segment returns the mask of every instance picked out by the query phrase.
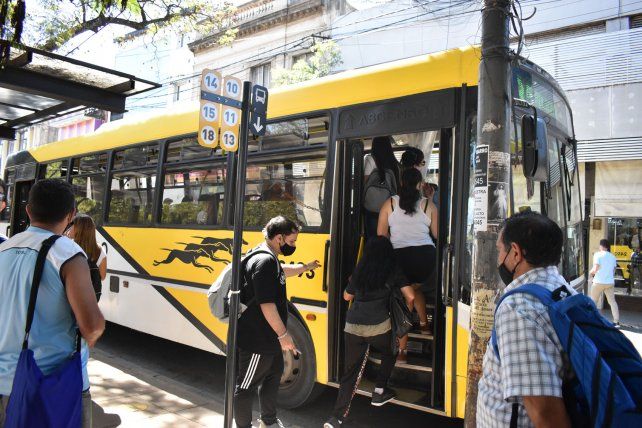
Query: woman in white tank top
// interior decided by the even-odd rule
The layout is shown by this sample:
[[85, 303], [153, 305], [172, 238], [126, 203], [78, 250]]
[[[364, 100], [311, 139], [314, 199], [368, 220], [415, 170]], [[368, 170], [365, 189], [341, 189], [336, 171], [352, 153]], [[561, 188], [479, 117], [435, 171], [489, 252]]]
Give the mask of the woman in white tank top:
[[[379, 235], [389, 237], [394, 248], [396, 261], [415, 290], [414, 308], [418, 313], [421, 333], [428, 332], [426, 301], [420, 286], [427, 281], [434, 270], [436, 265], [436, 248], [432, 237], [438, 236], [438, 212], [432, 201], [421, 196], [422, 176], [417, 168], [409, 168], [402, 173], [402, 184], [398, 196], [391, 197], [382, 207], [380, 212], [377, 231]], [[400, 340], [400, 352], [398, 360], [402, 363], [406, 361], [406, 349], [407, 337]]]

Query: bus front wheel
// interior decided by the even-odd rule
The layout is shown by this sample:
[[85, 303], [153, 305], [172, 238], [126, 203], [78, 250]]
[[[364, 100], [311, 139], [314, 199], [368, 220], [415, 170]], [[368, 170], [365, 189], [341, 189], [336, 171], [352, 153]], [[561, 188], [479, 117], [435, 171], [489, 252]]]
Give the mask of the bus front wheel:
[[315, 383], [316, 375], [316, 360], [314, 348], [310, 335], [305, 327], [299, 319], [291, 313], [289, 313], [287, 327], [288, 331], [301, 355], [295, 356], [293, 352], [287, 351], [283, 351], [284, 365], [284, 369], [279, 390], [278, 403], [280, 407], [288, 409], [297, 408], [314, 399], [318, 394], [322, 388]]

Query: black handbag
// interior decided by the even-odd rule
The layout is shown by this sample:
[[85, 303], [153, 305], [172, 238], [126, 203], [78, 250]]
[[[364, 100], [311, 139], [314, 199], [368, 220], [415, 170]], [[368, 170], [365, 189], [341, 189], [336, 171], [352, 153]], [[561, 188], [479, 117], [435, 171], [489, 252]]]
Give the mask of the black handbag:
[[412, 318], [412, 312], [410, 311], [402, 294], [398, 288], [392, 288], [390, 295], [390, 313], [393, 335], [400, 339], [411, 331], [413, 327]]

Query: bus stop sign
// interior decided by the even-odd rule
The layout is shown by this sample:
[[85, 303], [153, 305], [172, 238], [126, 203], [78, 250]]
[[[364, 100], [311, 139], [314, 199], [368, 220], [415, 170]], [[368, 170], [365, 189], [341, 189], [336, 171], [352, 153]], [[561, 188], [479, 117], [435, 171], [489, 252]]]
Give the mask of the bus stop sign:
[[254, 85], [252, 90], [251, 103], [251, 118], [249, 127], [252, 133], [256, 136], [261, 136], [265, 135], [266, 127], [266, 118], [268, 95], [268, 91], [266, 87], [258, 85]]

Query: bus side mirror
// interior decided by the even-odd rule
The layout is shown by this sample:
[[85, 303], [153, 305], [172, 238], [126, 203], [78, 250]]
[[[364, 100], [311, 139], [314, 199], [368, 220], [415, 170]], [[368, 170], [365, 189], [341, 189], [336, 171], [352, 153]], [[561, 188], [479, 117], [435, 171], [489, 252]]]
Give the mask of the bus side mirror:
[[545, 182], [548, 177], [548, 159], [547, 136], [547, 127], [544, 120], [532, 115], [524, 115], [522, 118], [522, 124], [523, 170], [526, 177], [539, 182]]

